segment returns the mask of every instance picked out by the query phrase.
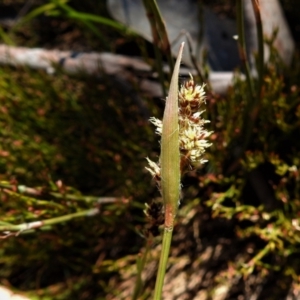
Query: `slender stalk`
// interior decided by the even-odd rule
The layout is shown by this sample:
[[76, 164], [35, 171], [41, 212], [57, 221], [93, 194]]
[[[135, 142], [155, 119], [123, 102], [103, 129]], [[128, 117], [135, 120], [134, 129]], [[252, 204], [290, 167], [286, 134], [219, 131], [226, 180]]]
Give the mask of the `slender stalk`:
[[256, 265], [258, 261], [259, 261], [270, 252], [270, 251], [274, 245], [272, 241], [270, 241], [267, 245], [250, 260], [247, 265], [248, 267], [252, 267]]
[[244, 117], [245, 123], [244, 121], [243, 136], [243, 144], [241, 154], [242, 156], [250, 140], [254, 124], [253, 117], [254, 117], [253, 112], [256, 103], [255, 96], [256, 98], [254, 87], [253, 79], [251, 76], [250, 69], [247, 57], [246, 50], [245, 40], [244, 23], [243, 0], [237, 0], [236, 4], [237, 12], [238, 39], [238, 46], [240, 58], [244, 67], [245, 74], [249, 92], [249, 100], [248, 98], [245, 110]]
[[247, 82], [249, 89], [250, 97], [253, 104], [254, 100], [254, 95], [255, 95], [254, 91], [254, 87], [253, 80], [250, 73], [250, 69], [247, 57], [246, 50], [245, 38], [244, 25], [244, 17], [242, 1], [244, 0], [237, 0], [237, 15], [238, 35], [238, 46], [240, 58], [244, 67]]
[[148, 17], [151, 24], [151, 28], [156, 31], [155, 35], [156, 39], [153, 43], [158, 43], [159, 47], [166, 56], [167, 57], [170, 69], [171, 71], [174, 67], [174, 65], [172, 57], [171, 48], [166, 28], [165, 23], [163, 19], [158, 6], [156, 0], [143, 0], [143, 2], [147, 11]]
[[151, 5], [151, 1], [147, 0], [143, 0], [143, 3], [145, 8], [147, 12], [147, 16], [151, 27], [152, 36], [153, 40], [154, 51], [155, 59], [156, 69], [158, 73], [158, 78], [162, 87], [163, 92], [163, 96], [166, 97], [165, 79], [165, 75], [163, 71], [163, 63], [162, 56], [159, 45], [160, 45], [159, 32], [156, 26], [158, 24], [155, 20], [153, 9]]
[[75, 218], [82, 217], [86, 217], [93, 216], [97, 214], [101, 211], [97, 208], [93, 208], [87, 210], [74, 213], [57, 217], [45, 220], [29, 222], [30, 223], [24, 223], [17, 225], [15, 225], [5, 222], [0, 223], [0, 231], [5, 233], [4, 237], [6, 237], [14, 234], [11, 232], [17, 232], [17, 234], [23, 233], [23, 232], [38, 228], [40, 228], [46, 226], [53, 225], [64, 222], [69, 221]]
[[133, 294], [131, 299], [133, 300], [137, 300], [139, 296], [141, 293], [142, 287], [143, 287], [142, 272], [145, 266], [150, 248], [151, 243], [149, 239], [146, 244], [145, 250], [141, 257], [138, 257], [137, 264], [137, 280], [136, 280], [134, 289]]
[[[76, 201], [81, 201], [89, 203], [95, 203], [102, 204], [120, 202], [126, 202], [127, 200], [123, 198], [111, 197], [102, 197], [88, 196], [64, 193], [55, 192], [51, 191], [45, 192], [43, 190], [36, 188], [28, 187], [24, 185], [13, 185], [9, 183], [5, 182], [0, 182], [0, 189], [5, 193], [18, 196], [20, 200], [21, 199], [30, 199], [32, 201], [36, 201], [38, 204], [55, 205], [62, 207], [59, 203], [54, 203], [47, 200], [41, 200], [40, 198], [36, 199], [36, 197], [51, 196], [56, 199], [64, 199]], [[25, 198], [23, 195], [31, 196], [27, 198]], [[13, 192], [16, 190], [18, 192]]]
[[161, 255], [159, 263], [158, 271], [156, 281], [154, 295], [154, 300], [160, 300], [161, 298], [162, 291], [167, 265], [169, 254], [172, 239], [173, 227], [169, 227], [164, 229], [163, 239], [162, 246]]
[[[196, 57], [193, 52], [192, 44], [192, 40], [190, 35], [187, 31], [186, 35], [188, 48], [190, 57], [193, 65], [201, 82], [206, 84], [208, 87], [210, 84], [204, 77], [201, 70], [200, 71], [198, 60], [199, 62], [199, 58], [196, 58]], [[196, 53], [199, 53], [199, 50], [196, 50]]]
[[197, 74], [201, 82], [207, 86], [209, 86], [210, 91], [211, 90], [209, 81], [207, 79], [207, 75], [205, 71], [201, 71], [200, 68], [204, 70], [207, 63], [204, 58], [203, 52], [204, 54], [204, 52], [202, 47], [204, 39], [204, 27], [205, 29], [204, 20], [204, 5], [203, 0], [198, 0], [197, 3], [199, 18], [199, 22], [200, 28], [199, 33], [197, 36], [197, 43], [196, 47], [195, 52], [196, 55], [200, 55], [200, 57], [195, 57], [191, 50], [191, 37], [189, 33], [188, 32], [188, 37], [187, 41], [190, 46], [188, 47], [193, 65], [197, 72]]
[[[197, 37], [197, 43], [196, 52], [197, 54], [200, 53], [201, 46], [203, 42], [204, 38], [204, 27], [205, 29], [204, 20], [204, 5], [203, 0], [198, 0], [197, 3], [198, 12], [199, 16], [199, 20], [200, 28], [199, 33]], [[199, 56], [198, 58], [198, 62], [200, 60]], [[202, 56], [202, 53], [201, 54]]]
[[155, 0], [143, 0], [143, 3], [146, 10], [148, 19], [151, 27], [155, 55], [156, 67], [161, 85], [163, 90], [164, 96], [166, 96], [165, 83], [165, 75], [163, 71], [162, 53], [167, 57], [170, 69], [171, 71], [174, 65], [172, 56], [171, 51], [171, 47], [169, 41], [168, 36], [164, 22], [158, 6]]
[[264, 48], [263, 31], [262, 22], [260, 13], [259, 0], [252, 0], [252, 4], [256, 21], [257, 34], [258, 44], [258, 54], [257, 63], [258, 77], [257, 96], [257, 101], [261, 95], [261, 91], [263, 83], [264, 71]]

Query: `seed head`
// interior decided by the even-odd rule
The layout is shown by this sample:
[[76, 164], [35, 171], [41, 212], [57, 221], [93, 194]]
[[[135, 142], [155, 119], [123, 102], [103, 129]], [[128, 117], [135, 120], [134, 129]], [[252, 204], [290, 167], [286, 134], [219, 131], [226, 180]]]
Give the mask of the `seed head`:
[[[200, 110], [206, 103], [205, 93], [204, 89], [205, 85], [196, 85], [191, 74], [190, 79], [183, 84], [180, 88], [178, 96], [179, 106], [179, 144], [181, 155], [181, 172], [182, 174], [192, 169], [198, 165], [203, 164], [208, 161], [203, 158], [206, 149], [212, 145], [207, 141], [212, 132], [207, 131], [203, 126], [210, 121], [204, 119], [202, 116], [205, 110]], [[161, 180], [160, 175], [160, 169], [159, 164], [157, 164], [147, 158], [149, 166], [147, 169], [156, 180], [158, 182]], [[162, 121], [153, 117], [149, 119], [156, 127], [156, 133], [160, 135], [162, 134]]]

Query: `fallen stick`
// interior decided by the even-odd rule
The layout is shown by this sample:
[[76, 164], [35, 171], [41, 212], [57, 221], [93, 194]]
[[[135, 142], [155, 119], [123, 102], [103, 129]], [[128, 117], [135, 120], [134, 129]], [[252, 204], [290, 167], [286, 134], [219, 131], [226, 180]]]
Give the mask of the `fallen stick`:
[[[138, 86], [143, 95], [154, 97], [163, 97], [163, 92], [161, 86], [157, 81], [157, 74], [142, 59], [109, 53], [85, 53], [70, 51], [48, 50], [40, 48], [35, 48], [15, 47], [4, 45], [0, 45], [0, 64], [16, 66], [26, 66], [35, 69], [43, 69], [49, 74], [55, 73], [55, 65], [59, 66], [70, 74], [74, 74], [82, 72], [91, 76], [101, 77], [106, 76], [112, 76], [119, 81], [121, 80], [130, 86]], [[209, 80], [213, 90], [217, 93], [224, 94], [231, 83], [233, 76], [233, 72], [210, 72]], [[181, 74], [186, 75], [191, 74], [196, 75], [196, 71], [188, 68], [181, 68]], [[164, 71], [168, 72], [167, 66]]]

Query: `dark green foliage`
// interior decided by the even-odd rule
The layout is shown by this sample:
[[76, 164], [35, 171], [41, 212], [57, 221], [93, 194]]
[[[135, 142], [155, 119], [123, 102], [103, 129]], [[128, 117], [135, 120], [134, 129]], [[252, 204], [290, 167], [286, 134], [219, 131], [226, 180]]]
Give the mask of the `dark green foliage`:
[[[211, 106], [208, 113], [212, 115], [212, 127], [215, 131], [213, 150], [209, 155], [209, 163], [206, 172], [198, 178], [206, 198], [205, 205], [211, 208], [211, 212], [215, 218], [225, 218], [235, 225], [236, 235], [235, 239], [244, 245], [244, 250], [240, 249], [238, 254], [244, 257], [242, 264], [236, 264], [234, 273], [226, 276], [246, 276], [258, 272], [268, 283], [276, 275], [276, 284], [284, 285], [291, 281], [298, 282], [298, 246], [300, 238], [298, 222], [299, 200], [299, 165], [300, 145], [298, 137], [299, 133], [299, 111], [300, 105], [299, 86], [295, 84], [287, 85], [299, 77], [299, 68], [295, 69], [297, 73], [293, 72], [287, 74], [274, 52], [264, 77], [262, 92], [254, 111], [256, 115], [250, 115], [248, 119], [243, 112], [247, 108], [248, 89], [246, 83], [237, 80], [234, 86], [224, 100], [212, 95], [209, 99]], [[244, 143], [245, 136], [242, 129], [251, 125], [254, 119], [254, 125], [248, 143]], [[277, 299], [274, 294], [267, 299]], [[295, 65], [299, 66], [296, 59]], [[251, 256], [247, 259], [250, 252]]]
[[[2, 68], [0, 72], [1, 126], [0, 138], [1, 148], [1, 158], [0, 163], [2, 183], [0, 221], [15, 225], [40, 220], [45, 220], [100, 206], [100, 214], [93, 217], [84, 217], [67, 223], [43, 227], [34, 234], [21, 235], [2, 240], [1, 271], [0, 277], [8, 279], [12, 284], [26, 290], [40, 288], [59, 283], [64, 283], [58, 290], [65, 289], [65, 282], [76, 277], [78, 289], [68, 291], [77, 299], [90, 299], [79, 296], [83, 291], [91, 288], [87, 295], [105, 295], [106, 280], [115, 274], [118, 278], [118, 267], [114, 260], [127, 252], [136, 252], [142, 240], [130, 229], [135, 219], [131, 214], [127, 202], [122, 203], [117, 199], [115, 204], [97, 204], [97, 197], [90, 198], [80, 194], [83, 192], [97, 196], [113, 196], [148, 200], [146, 190], [151, 191], [148, 174], [144, 171], [145, 158], [151, 150], [151, 141], [154, 137], [147, 120], [130, 97], [118, 91], [118, 86], [110, 79], [101, 82], [88, 78], [71, 78], [58, 72], [54, 77], [28, 70]], [[38, 197], [18, 193], [18, 183], [33, 187], [38, 186]], [[104, 266], [100, 268], [95, 264], [98, 259], [102, 260], [101, 253], [106, 253]], [[133, 242], [123, 248], [128, 238]], [[83, 280], [82, 276], [90, 276], [90, 280]], [[95, 290], [89, 285], [96, 283]], [[75, 186], [76, 190], [65, 185]], [[1, 234], [4, 238], [6, 233]]]

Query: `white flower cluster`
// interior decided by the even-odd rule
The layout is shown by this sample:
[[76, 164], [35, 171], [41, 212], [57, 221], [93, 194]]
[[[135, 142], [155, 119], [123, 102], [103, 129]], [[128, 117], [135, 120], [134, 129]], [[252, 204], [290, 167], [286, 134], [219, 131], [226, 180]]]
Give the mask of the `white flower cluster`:
[[[206, 161], [203, 157], [205, 150], [211, 145], [207, 139], [212, 133], [204, 129], [204, 124], [210, 122], [203, 119], [202, 116], [203, 111], [199, 111], [202, 105], [206, 104], [205, 97], [204, 85], [200, 86], [195, 84], [192, 76], [190, 74], [190, 79], [181, 86], [178, 97], [179, 101], [179, 142], [181, 157], [181, 174], [193, 168], [197, 165], [205, 163]], [[159, 163], [156, 163], [147, 158], [149, 166], [147, 169], [156, 180], [158, 183], [160, 180], [160, 168]], [[153, 117], [149, 119], [156, 127], [156, 133], [160, 135], [162, 134], [162, 121]]]
[[180, 149], [182, 156], [182, 165], [187, 166], [190, 168], [198, 164], [202, 164], [207, 161], [202, 158], [206, 148], [212, 145], [207, 140], [212, 133], [204, 129], [204, 124], [210, 121], [203, 119], [201, 115], [205, 111], [199, 111], [202, 105], [207, 103], [206, 102], [204, 86], [196, 85], [191, 74], [190, 76], [190, 80], [186, 81], [183, 86], [181, 86], [179, 93], [179, 127]]

